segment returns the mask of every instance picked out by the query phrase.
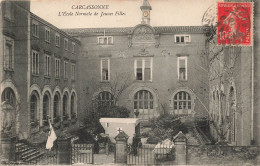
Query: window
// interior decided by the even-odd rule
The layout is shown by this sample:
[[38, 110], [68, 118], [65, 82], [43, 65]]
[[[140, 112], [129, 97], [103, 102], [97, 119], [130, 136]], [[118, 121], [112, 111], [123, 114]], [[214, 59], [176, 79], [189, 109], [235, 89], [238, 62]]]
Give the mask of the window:
[[50, 76], [51, 64], [51, 56], [47, 55], [45, 55], [45, 76], [49, 76], [48, 77]]
[[178, 57], [177, 67], [178, 75], [178, 79], [181, 80], [187, 80], [187, 57]]
[[141, 90], [137, 92], [136, 92], [134, 96], [134, 109], [135, 113], [137, 110], [139, 113], [138, 117], [142, 118], [143, 119], [148, 119], [153, 117], [154, 115], [154, 102], [152, 93], [146, 90]]
[[110, 92], [104, 91], [102, 92], [100, 92], [97, 97], [97, 101], [98, 107], [108, 107], [113, 105], [114, 101], [114, 97]]
[[71, 64], [71, 78], [72, 80], [76, 80], [76, 75], [75, 77], [76, 71], [75, 73], [76, 69], [76, 65], [75, 64]]
[[49, 43], [50, 43], [50, 29], [46, 27], [45, 30], [45, 41]]
[[60, 35], [56, 33], [55, 36], [55, 45], [58, 47], [60, 47]]
[[135, 74], [136, 80], [148, 81], [152, 81], [152, 60], [154, 59], [150, 58], [139, 58], [141, 59], [136, 59], [134, 64], [135, 70]]
[[111, 36], [102, 36], [98, 37], [98, 44], [101, 45], [112, 45], [113, 43], [113, 37]]
[[33, 36], [38, 37], [39, 37], [39, 23], [34, 20], [32, 22], [32, 32]]
[[109, 81], [110, 79], [110, 59], [108, 58], [102, 58], [101, 61], [101, 80], [104, 81]]
[[66, 37], [64, 40], [64, 49], [67, 50], [68, 50], [68, 39]]
[[2, 96], [2, 102], [4, 102], [5, 100], [6, 104], [10, 104], [11, 106], [15, 106], [16, 104], [16, 100], [14, 92], [11, 88], [7, 88], [3, 91]]
[[175, 43], [189, 43], [190, 41], [190, 35], [175, 35]]
[[32, 68], [32, 74], [37, 75], [39, 75], [39, 53], [35, 51], [32, 51], [32, 57], [31, 61], [32, 65], [31, 64]]
[[179, 111], [188, 111], [186, 112], [182, 112], [184, 113], [179, 112], [179, 114], [187, 113], [191, 113], [190, 111], [192, 108], [191, 103], [191, 99], [190, 94], [184, 91], [181, 91], [179, 92], [174, 96], [173, 103], [174, 110]]
[[4, 69], [11, 70], [15, 69], [14, 68], [14, 43], [13, 39], [6, 37], [5, 38], [4, 43], [5, 41], [4, 48]]
[[60, 78], [60, 59], [55, 59], [55, 78]]
[[76, 43], [72, 42], [72, 53], [75, 53], [75, 44]]
[[43, 112], [42, 116], [43, 124], [44, 126], [48, 125], [48, 120], [49, 110], [50, 106], [49, 108], [50, 102], [49, 101], [49, 97], [46, 93], [43, 98]]
[[64, 61], [64, 79], [68, 79], [68, 62]]

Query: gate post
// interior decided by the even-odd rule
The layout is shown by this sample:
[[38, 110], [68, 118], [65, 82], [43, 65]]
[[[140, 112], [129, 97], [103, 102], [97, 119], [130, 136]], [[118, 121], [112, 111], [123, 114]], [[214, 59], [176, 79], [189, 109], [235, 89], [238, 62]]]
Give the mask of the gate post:
[[126, 164], [127, 162], [127, 141], [129, 137], [124, 131], [121, 131], [115, 138], [116, 142], [115, 157], [115, 163], [117, 163]]
[[186, 147], [187, 138], [185, 136], [180, 130], [179, 132], [174, 138], [175, 154], [175, 158], [177, 162], [178, 165], [185, 165], [186, 163], [187, 156]]
[[57, 151], [58, 155], [57, 157], [58, 161], [58, 164], [65, 165], [70, 165], [71, 163], [71, 140], [72, 139], [68, 138], [59, 137], [57, 142], [58, 146], [58, 153]]

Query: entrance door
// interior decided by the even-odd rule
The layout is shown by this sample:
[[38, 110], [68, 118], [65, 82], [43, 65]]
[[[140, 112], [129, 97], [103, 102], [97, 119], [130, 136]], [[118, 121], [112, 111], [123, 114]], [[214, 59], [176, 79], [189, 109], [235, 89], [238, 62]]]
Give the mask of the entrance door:
[[12, 89], [10, 88], [6, 88], [3, 92], [1, 98], [2, 96], [1, 111], [1, 123], [3, 131], [6, 134], [10, 137], [12, 137], [16, 136], [16, 116], [18, 116], [16, 110], [16, 102], [15, 95]]

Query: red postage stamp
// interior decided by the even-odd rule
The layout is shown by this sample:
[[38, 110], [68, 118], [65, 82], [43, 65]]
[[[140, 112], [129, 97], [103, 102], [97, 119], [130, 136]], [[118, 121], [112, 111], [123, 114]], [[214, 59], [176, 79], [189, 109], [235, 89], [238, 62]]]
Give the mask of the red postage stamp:
[[226, 45], [247, 46], [251, 46], [252, 44], [253, 32], [253, 4], [250, 2], [238, 2], [230, 3], [222, 2], [218, 2], [217, 7], [217, 18], [218, 22], [217, 31], [217, 44], [220, 45]]

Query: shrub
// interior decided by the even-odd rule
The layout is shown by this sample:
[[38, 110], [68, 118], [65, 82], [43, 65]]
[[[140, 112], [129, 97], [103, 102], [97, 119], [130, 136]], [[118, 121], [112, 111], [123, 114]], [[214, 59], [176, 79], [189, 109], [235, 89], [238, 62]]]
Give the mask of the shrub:
[[150, 130], [149, 132], [145, 132], [141, 133], [141, 138], [146, 138], [150, 136]]
[[156, 137], [157, 135], [158, 139], [159, 137], [161, 141], [168, 138], [168, 139], [172, 139], [179, 131], [182, 131], [184, 134], [188, 132], [188, 130], [186, 126], [182, 123], [178, 117], [173, 115], [168, 115], [169, 114], [165, 115], [161, 115], [157, 118], [152, 119], [151, 122], [152, 131]]
[[150, 144], [156, 144], [162, 140], [158, 137], [150, 137], [147, 139], [147, 143]]

